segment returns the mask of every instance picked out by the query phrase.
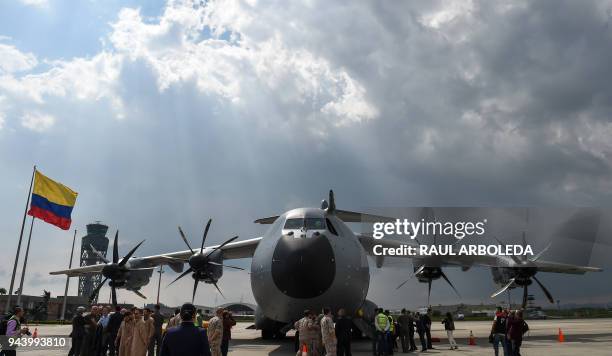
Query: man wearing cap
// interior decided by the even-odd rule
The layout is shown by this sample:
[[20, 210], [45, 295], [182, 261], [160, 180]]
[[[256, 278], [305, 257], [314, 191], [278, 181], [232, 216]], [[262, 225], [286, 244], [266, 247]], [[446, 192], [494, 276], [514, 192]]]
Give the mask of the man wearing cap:
[[169, 328], [162, 342], [161, 356], [211, 356], [206, 329], [196, 327], [194, 324], [196, 309], [192, 303], [187, 303], [182, 306], [180, 311], [181, 321], [181, 325]]
[[223, 334], [223, 308], [217, 308], [215, 317], [211, 318], [209, 322], [208, 329], [208, 340], [210, 345], [212, 356], [222, 356], [221, 350], [221, 346]]

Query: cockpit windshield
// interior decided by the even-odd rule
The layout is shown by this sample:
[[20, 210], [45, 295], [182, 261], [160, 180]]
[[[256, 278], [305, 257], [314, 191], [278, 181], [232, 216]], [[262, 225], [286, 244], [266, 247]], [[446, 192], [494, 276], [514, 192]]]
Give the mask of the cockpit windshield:
[[290, 218], [285, 221], [284, 229], [301, 229], [303, 228], [307, 230], [324, 230], [326, 226], [324, 218], [313, 217], [313, 218], [308, 217], [306, 218]]
[[322, 218], [305, 218], [305, 226], [306, 230], [324, 230], [325, 228], [325, 220]]
[[290, 218], [286, 220], [284, 227], [284, 229], [301, 229], [303, 226], [303, 218]]

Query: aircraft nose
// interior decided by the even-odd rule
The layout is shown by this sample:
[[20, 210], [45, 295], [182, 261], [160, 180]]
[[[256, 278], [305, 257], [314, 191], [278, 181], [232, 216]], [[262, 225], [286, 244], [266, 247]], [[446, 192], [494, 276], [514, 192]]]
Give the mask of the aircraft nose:
[[291, 297], [303, 299], [316, 297], [321, 295], [331, 287], [335, 277], [335, 258], [333, 249], [327, 237], [323, 235], [314, 236], [310, 238], [296, 238], [285, 235], [279, 239], [274, 251], [271, 272], [275, 284], [283, 293]]

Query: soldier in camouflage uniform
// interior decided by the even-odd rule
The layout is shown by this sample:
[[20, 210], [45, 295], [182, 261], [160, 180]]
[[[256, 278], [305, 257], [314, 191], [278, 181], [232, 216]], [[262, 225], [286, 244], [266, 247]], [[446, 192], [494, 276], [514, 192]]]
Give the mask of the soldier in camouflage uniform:
[[322, 339], [326, 352], [326, 356], [336, 356], [337, 340], [336, 338], [334, 324], [331, 311], [329, 308], [324, 308], [323, 311], [324, 315], [320, 322], [321, 328]]
[[207, 331], [208, 338], [210, 346], [212, 356], [222, 356], [221, 347], [223, 332], [223, 321], [222, 317], [224, 309], [219, 307], [216, 311], [216, 316], [210, 319]]

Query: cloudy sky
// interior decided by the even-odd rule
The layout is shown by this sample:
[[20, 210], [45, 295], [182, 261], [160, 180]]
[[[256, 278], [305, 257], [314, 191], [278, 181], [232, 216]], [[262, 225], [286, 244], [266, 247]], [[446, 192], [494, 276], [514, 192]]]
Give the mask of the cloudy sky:
[[[259, 237], [265, 230], [251, 221], [295, 207], [319, 204], [331, 187], [335, 190], [339, 207], [350, 209], [378, 206], [608, 206], [612, 197], [612, 86], [610, 68], [612, 61], [612, 1], [424, 1], [420, 2], [368, 1], [335, 2], [323, 1], [104, 1], [20, 0], [0, 4], [0, 148], [1, 178], [0, 231], [5, 259], [0, 268], [0, 285], [7, 288], [32, 166], [80, 192], [72, 220], [80, 235], [89, 221], [100, 220], [120, 231], [122, 252], [146, 237], [140, 256], [183, 248], [175, 228], [179, 223], [195, 242], [207, 218], [213, 217], [210, 244], [238, 234], [243, 238]], [[67, 267], [72, 234], [39, 223], [35, 228], [25, 293], [40, 294], [45, 287], [55, 295], [63, 293], [64, 278], [47, 276], [47, 271]], [[612, 289], [598, 286], [601, 275], [586, 278], [543, 276], [563, 301], [612, 301]], [[426, 289], [414, 282], [401, 292], [380, 293], [406, 276], [406, 268], [396, 267], [374, 273], [371, 298], [383, 304], [420, 304]], [[483, 301], [494, 286], [486, 269], [468, 274], [450, 271], [450, 277], [478, 292], [465, 292], [464, 301]], [[247, 274], [228, 271], [219, 285], [234, 299], [252, 300]], [[202, 288], [197, 301], [203, 305], [223, 301], [209, 288]], [[186, 300], [178, 289], [163, 289], [161, 297], [171, 304]], [[440, 284], [434, 287], [439, 302], [454, 302], [450, 289]], [[135, 302], [139, 299], [122, 292], [120, 299]], [[153, 298], [153, 283], [143, 291]], [[603, 257], [591, 263], [609, 264]]]

